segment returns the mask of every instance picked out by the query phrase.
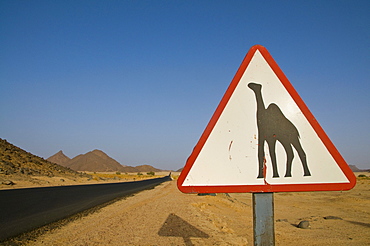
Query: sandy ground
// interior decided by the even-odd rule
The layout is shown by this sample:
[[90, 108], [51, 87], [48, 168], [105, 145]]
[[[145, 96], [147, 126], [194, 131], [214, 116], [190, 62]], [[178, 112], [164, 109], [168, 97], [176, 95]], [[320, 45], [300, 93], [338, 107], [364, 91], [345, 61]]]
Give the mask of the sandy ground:
[[[214, 196], [199, 196], [195, 194], [184, 194], [177, 190], [176, 181], [171, 181], [162, 184], [151, 190], [147, 190], [104, 207], [97, 211], [44, 234], [25, 245], [66, 245], [70, 246], [91, 245], [253, 245], [252, 204], [252, 195], [248, 193], [240, 193], [218, 194]], [[370, 179], [363, 178], [358, 180], [356, 187], [352, 191], [331, 192], [276, 193], [274, 197], [275, 205], [275, 235], [276, 245], [290, 246], [303, 245], [370, 245]], [[309, 220], [311, 228], [307, 229], [301, 229], [296, 226], [302, 220]], [[323, 218], [330, 216], [340, 217], [336, 219]]]

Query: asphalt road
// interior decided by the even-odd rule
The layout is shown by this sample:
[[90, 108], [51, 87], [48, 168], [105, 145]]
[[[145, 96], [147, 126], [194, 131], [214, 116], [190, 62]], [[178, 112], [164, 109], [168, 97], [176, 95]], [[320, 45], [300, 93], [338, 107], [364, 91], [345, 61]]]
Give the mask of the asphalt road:
[[171, 180], [170, 175], [166, 177], [132, 182], [127, 182], [107, 184], [86, 185], [66, 186], [33, 188], [9, 190], [0, 190], [0, 242], [6, 239], [48, 224], [68, 217], [72, 215], [105, 203], [117, 198], [129, 195], [133, 193], [153, 187], [163, 182]]

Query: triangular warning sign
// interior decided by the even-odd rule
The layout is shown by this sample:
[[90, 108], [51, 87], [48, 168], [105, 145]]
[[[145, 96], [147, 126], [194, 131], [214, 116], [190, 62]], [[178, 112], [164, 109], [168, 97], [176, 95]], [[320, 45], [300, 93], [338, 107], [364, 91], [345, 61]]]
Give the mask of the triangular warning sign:
[[355, 176], [291, 84], [266, 49], [262, 46], [256, 45], [251, 48], [247, 54], [211, 119], [189, 158], [178, 180], [178, 188], [185, 193], [271, 192], [302, 191], [347, 190], [353, 188], [356, 182]]

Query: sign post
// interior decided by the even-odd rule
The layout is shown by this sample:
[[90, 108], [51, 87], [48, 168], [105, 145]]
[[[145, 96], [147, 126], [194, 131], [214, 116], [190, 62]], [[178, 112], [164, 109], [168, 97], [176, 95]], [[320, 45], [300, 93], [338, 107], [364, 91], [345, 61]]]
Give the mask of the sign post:
[[265, 47], [256, 44], [248, 52], [225, 93], [203, 133], [188, 159], [178, 179], [177, 183], [179, 190], [185, 193], [216, 193], [249, 192], [253, 193], [255, 245], [273, 245], [274, 238], [273, 227], [273, 192], [314, 191], [326, 191], [349, 190], [355, 186], [356, 178], [347, 164], [289, 81]]
[[254, 246], [275, 246], [274, 229], [274, 206], [273, 193], [253, 193], [253, 222]]

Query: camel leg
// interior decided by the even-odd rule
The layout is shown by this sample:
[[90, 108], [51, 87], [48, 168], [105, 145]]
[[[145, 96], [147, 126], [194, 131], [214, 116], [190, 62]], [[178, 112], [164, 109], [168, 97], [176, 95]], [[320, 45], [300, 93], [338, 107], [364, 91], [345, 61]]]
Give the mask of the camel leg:
[[268, 141], [269, 151], [270, 156], [271, 158], [273, 170], [273, 178], [278, 178], [279, 176], [277, 167], [276, 156], [276, 140], [271, 140], [273, 141]]
[[[259, 169], [259, 173], [257, 178], [264, 178], [263, 172], [264, 164], [265, 153], [264, 152], [264, 139], [259, 138], [258, 143], [258, 155]], [[259, 136], [263, 136], [261, 135], [259, 134]]]
[[300, 159], [301, 160], [304, 171], [304, 176], [311, 176], [311, 174], [308, 167], [306, 159], [306, 155], [300, 143], [299, 139], [296, 139], [298, 140], [293, 143], [292, 143], [294, 147], [297, 151], [299, 155]]
[[285, 177], [292, 177], [291, 172], [292, 165], [292, 161], [294, 157], [293, 149], [292, 148], [290, 143], [282, 143], [283, 146], [286, 152], [287, 159], [286, 164], [286, 172]]

